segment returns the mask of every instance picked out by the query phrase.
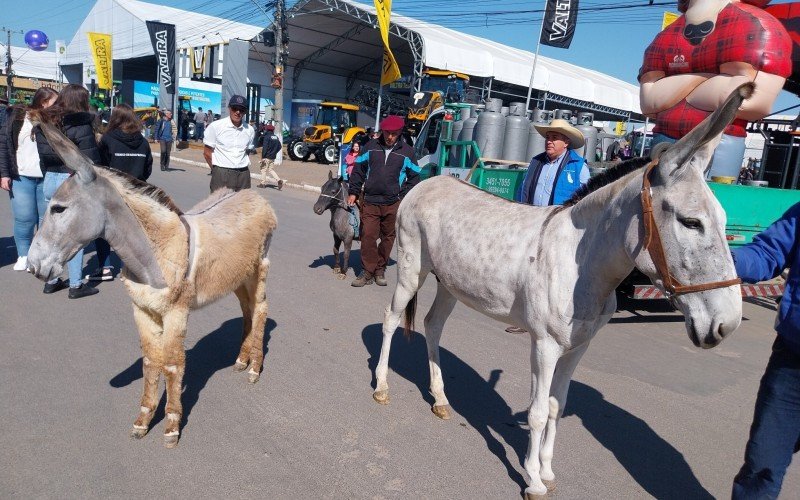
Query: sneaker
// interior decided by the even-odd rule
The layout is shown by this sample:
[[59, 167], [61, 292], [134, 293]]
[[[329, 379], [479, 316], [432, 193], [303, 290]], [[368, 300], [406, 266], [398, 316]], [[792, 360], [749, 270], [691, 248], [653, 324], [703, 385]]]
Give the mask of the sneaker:
[[362, 272], [351, 284], [351, 286], [356, 287], [361, 287], [372, 284], [374, 281], [372, 274], [366, 271], [362, 271]]
[[69, 299], [76, 299], [92, 295], [99, 293], [98, 289], [90, 287], [82, 282], [78, 287], [70, 287], [69, 292]]
[[282, 190], [284, 183], [284, 181], [283, 180], [279, 180], [278, 183], [278, 189], [279, 191]]
[[93, 273], [85, 276], [85, 279], [92, 281], [111, 281], [114, 279], [113, 272], [111, 268], [104, 268], [98, 269]]
[[43, 294], [51, 294], [69, 287], [69, 283], [58, 277], [54, 282], [45, 284], [43, 290]]
[[259, 188], [267, 188], [267, 184], [263, 183], [260, 183], [256, 186]]
[[374, 281], [376, 285], [381, 286], [387, 286], [387, 282], [384, 276], [382, 275], [375, 275], [374, 277]]
[[26, 271], [27, 269], [27, 256], [20, 256], [13, 267], [14, 272], [15, 271]]

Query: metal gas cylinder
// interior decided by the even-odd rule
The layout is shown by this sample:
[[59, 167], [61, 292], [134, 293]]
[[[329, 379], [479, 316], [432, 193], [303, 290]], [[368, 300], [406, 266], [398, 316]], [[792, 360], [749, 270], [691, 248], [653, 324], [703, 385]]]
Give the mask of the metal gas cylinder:
[[520, 102], [512, 102], [509, 107], [509, 114], [505, 120], [505, 131], [503, 145], [502, 159], [514, 161], [528, 161], [527, 155], [528, 143], [531, 123], [526, 117], [525, 104]]

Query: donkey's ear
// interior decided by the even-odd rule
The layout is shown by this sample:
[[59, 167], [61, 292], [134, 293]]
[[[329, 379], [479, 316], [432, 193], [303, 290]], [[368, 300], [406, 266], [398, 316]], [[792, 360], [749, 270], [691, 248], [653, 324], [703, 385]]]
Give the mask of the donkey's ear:
[[738, 86], [728, 97], [723, 104], [686, 135], [662, 154], [660, 165], [668, 166], [669, 170], [675, 170], [689, 163], [703, 170], [707, 169], [714, 151], [720, 140], [725, 129], [734, 119], [738, 110], [744, 101], [752, 96], [755, 86], [751, 81]]
[[51, 124], [41, 122], [39, 126], [46, 138], [49, 144], [52, 148], [64, 162], [68, 168], [75, 171], [80, 182], [86, 184], [92, 182], [96, 176], [92, 161], [80, 152], [79, 148], [71, 141], [59, 130]]
[[329, 170], [328, 173], [328, 180], [331, 180], [333, 177], [333, 175], [331, 170]]

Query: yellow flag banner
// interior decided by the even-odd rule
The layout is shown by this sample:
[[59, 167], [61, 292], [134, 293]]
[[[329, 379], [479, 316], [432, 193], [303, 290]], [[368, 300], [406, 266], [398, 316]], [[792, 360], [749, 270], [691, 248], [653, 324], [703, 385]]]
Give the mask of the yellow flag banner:
[[90, 47], [96, 71], [98, 82], [98, 88], [111, 90], [113, 83], [112, 72], [112, 38], [110, 34], [87, 32]]
[[669, 12], [664, 12], [663, 17], [661, 30], [663, 31], [665, 29], [681, 16], [681, 14]]
[[377, 17], [384, 48], [381, 79], [381, 85], [385, 85], [398, 80], [401, 76], [397, 63], [391, 51], [388, 38], [391, 12], [391, 0], [374, 0], [374, 4], [377, 12]]

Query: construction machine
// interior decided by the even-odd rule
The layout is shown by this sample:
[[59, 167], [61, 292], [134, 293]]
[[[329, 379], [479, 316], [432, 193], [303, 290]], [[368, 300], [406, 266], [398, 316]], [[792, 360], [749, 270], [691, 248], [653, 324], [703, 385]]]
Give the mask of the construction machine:
[[407, 129], [413, 137], [417, 136], [423, 124], [434, 111], [443, 107], [445, 103], [455, 103], [466, 102], [469, 85], [469, 77], [465, 74], [453, 71], [428, 68], [423, 71], [420, 91], [414, 94], [407, 113]]
[[313, 125], [305, 129], [303, 135], [290, 141], [288, 147], [288, 154], [292, 160], [301, 160], [306, 161], [312, 153], [320, 163], [329, 164], [337, 161], [341, 145], [349, 143], [362, 134], [366, 134], [365, 129], [356, 125], [356, 117], [360, 106], [347, 103], [326, 101], [321, 103]]

